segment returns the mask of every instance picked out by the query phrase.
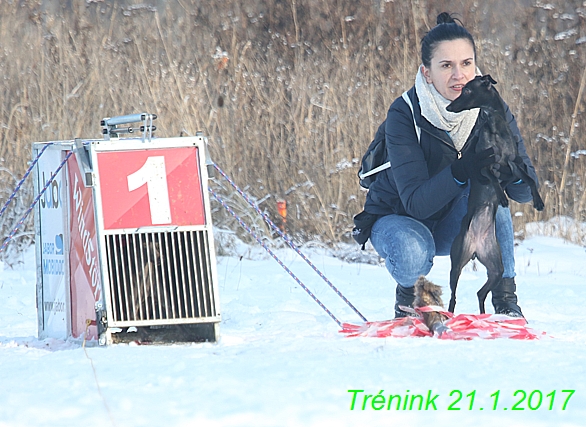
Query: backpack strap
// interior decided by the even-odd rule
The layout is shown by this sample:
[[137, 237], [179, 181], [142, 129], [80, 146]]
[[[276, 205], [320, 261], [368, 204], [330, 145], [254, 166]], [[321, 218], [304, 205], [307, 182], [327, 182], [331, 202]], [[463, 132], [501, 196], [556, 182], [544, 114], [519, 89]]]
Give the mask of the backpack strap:
[[[390, 161], [387, 161], [379, 166], [367, 172], [363, 173], [359, 173], [359, 179], [363, 179], [370, 176], [375, 174], [383, 170], [387, 169], [391, 167]], [[406, 91], [402, 93], [402, 97], [410, 108], [412, 114], [413, 120], [414, 125], [418, 140], [420, 142], [421, 129], [416, 123], [414, 116], [413, 106], [411, 101]]]
[[415, 120], [413, 106], [411, 101], [407, 93], [407, 91], [403, 92], [402, 97], [410, 108], [412, 114], [415, 130], [417, 134], [418, 142], [420, 142], [421, 132], [421, 128], [417, 125]]
[[387, 169], [391, 167], [391, 165], [390, 161], [387, 161], [379, 166], [365, 173], [359, 173], [359, 175], [358, 175], [361, 180], [377, 173], [383, 170]]

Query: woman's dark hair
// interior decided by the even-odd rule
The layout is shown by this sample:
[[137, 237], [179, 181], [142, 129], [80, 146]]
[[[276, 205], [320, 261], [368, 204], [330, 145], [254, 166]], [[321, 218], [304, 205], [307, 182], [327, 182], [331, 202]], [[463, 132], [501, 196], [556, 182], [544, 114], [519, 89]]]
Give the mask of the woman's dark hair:
[[434, 51], [438, 44], [444, 41], [448, 41], [460, 39], [465, 39], [469, 41], [473, 48], [475, 58], [476, 56], [476, 49], [474, 39], [467, 29], [462, 26], [460, 21], [454, 18], [448, 12], [443, 12], [437, 16], [437, 25], [426, 34], [422, 40], [421, 45], [421, 57], [423, 65], [429, 68], [431, 65], [431, 61]]

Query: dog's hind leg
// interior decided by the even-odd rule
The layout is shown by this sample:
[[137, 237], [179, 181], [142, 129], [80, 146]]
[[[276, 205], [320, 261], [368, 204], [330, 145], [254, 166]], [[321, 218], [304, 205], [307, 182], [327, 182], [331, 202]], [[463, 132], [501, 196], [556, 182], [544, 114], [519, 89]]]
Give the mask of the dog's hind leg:
[[501, 278], [493, 275], [488, 277], [487, 281], [477, 293], [479, 304], [479, 309], [481, 314], [485, 314], [485, 301], [488, 294], [496, 285]]
[[485, 314], [485, 301], [488, 294], [501, 279], [503, 274], [504, 269], [502, 261], [502, 255], [494, 229], [487, 236], [482, 248], [478, 248], [476, 252], [477, 258], [486, 268], [488, 275], [488, 280], [477, 293], [479, 304], [480, 313]]
[[463, 220], [460, 232], [456, 237], [452, 245], [450, 252], [451, 263], [450, 282], [451, 296], [448, 309], [449, 312], [453, 313], [456, 305], [456, 291], [459, 278], [463, 268], [472, 258], [474, 254], [474, 240], [469, 231], [470, 218], [467, 214]]

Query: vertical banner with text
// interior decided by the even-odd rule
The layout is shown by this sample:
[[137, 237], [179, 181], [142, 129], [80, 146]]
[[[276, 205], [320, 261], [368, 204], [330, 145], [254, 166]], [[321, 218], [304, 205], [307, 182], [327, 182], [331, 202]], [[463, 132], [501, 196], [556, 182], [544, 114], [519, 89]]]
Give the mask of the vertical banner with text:
[[[96, 321], [95, 303], [101, 301], [102, 295], [102, 290], [99, 260], [93, 197], [91, 188], [86, 188], [75, 156], [71, 156], [68, 161], [69, 180], [70, 220], [70, 247], [69, 260], [70, 268], [72, 324], [72, 336], [78, 338], [86, 331], [87, 320]], [[97, 327], [93, 325], [88, 328], [87, 339], [97, 339]]]
[[[64, 245], [65, 215], [63, 203], [65, 195], [64, 191], [63, 169], [56, 176], [48, 186], [39, 201], [41, 223], [40, 227], [41, 251], [42, 294], [41, 298], [43, 331], [46, 336], [65, 339], [68, 337], [68, 332], [67, 300], [66, 295], [67, 290], [65, 271], [65, 250]], [[47, 150], [38, 162], [38, 188], [42, 189], [63, 160], [64, 156], [62, 151], [56, 150]]]

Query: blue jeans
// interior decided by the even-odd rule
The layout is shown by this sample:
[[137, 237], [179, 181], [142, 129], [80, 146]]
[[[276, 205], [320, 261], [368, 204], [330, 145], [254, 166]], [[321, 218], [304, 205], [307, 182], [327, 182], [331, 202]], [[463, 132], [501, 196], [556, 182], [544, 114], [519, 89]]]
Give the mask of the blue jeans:
[[[397, 283], [404, 287], [412, 287], [420, 275], [427, 275], [433, 266], [433, 257], [449, 255], [452, 243], [460, 230], [462, 220], [467, 211], [468, 193], [464, 192], [451, 211], [442, 221], [427, 225], [422, 222], [410, 217], [392, 214], [379, 218], [373, 226], [370, 241], [377, 252], [385, 261], [386, 268]], [[504, 270], [503, 278], [511, 278], [515, 276], [514, 241], [512, 220], [509, 208], [499, 206], [496, 215], [496, 236], [501, 249]]]

